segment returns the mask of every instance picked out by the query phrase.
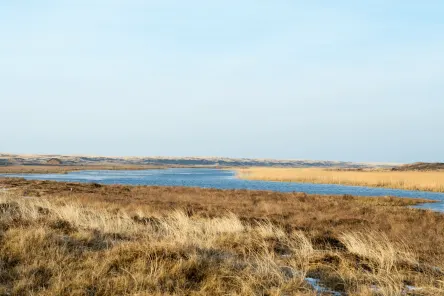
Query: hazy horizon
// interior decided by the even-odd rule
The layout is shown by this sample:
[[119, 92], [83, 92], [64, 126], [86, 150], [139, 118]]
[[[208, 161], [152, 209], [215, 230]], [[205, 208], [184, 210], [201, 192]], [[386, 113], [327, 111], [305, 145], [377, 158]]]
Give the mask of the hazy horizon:
[[210, 159], [214, 158], [239, 159], [269, 160], [284, 161], [296, 161], [319, 162], [325, 161], [328, 162], [344, 162], [361, 163], [365, 163], [372, 164], [370, 163], [391, 164], [406, 164], [401, 162], [376, 162], [354, 161], [331, 159], [310, 159], [288, 158], [272, 158], [264, 157], [266, 158], [243, 157], [218, 156], [216, 155], [187, 155], [183, 156], [171, 155], [111, 155], [89, 154], [68, 154], [46, 153], [16, 153], [0, 151], [0, 155], [10, 155], [26, 157], [58, 157], [93, 157], [116, 158], [169, 158], [173, 159], [178, 158], [191, 158]]
[[384, 1], [358, 2], [341, 0], [333, 3], [325, 1], [228, 1], [213, 3], [202, 1], [80, 1], [72, 2], [43, 0], [0, 3], [0, 96], [2, 136], [0, 143], [0, 153], [8, 153], [122, 156], [209, 156], [241, 158], [294, 159], [405, 163], [420, 161], [444, 162], [444, 139], [440, 136], [444, 123], [444, 1]]

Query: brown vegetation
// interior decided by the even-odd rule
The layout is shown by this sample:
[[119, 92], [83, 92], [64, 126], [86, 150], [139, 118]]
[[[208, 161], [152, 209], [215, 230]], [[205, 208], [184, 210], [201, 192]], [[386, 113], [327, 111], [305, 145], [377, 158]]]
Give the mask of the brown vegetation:
[[397, 171], [444, 171], [444, 163], [427, 163], [419, 162], [417, 163], [409, 164], [396, 167], [392, 168], [392, 170]]
[[[444, 215], [433, 212], [406, 208], [424, 200], [392, 198], [361, 198], [350, 196], [327, 196], [259, 191], [205, 189], [173, 187], [153, 187], [67, 183], [47, 181], [28, 181], [21, 179], [0, 179], [0, 294], [7, 295], [225, 295], [316, 295], [304, 277], [319, 278], [324, 288], [354, 295], [442, 295], [444, 287]], [[408, 286], [415, 286], [418, 290], [411, 290]]]
[[54, 158], [52, 158], [50, 159], [46, 162], [48, 165], [62, 165], [62, 161], [60, 159]]
[[444, 171], [397, 171], [377, 169], [338, 169], [306, 168], [248, 168], [248, 169], [238, 169], [238, 176], [245, 179], [258, 180], [295, 182], [309, 183], [330, 184], [393, 188], [398, 189], [444, 192]]
[[20, 165], [4, 166], [0, 166], [0, 174], [55, 174], [66, 173], [74, 171], [91, 170], [138, 170], [155, 169], [166, 168], [166, 166], [142, 165], [118, 165], [113, 164], [91, 165], [75, 165], [77, 166], [65, 165], [50, 164], [48, 165]]

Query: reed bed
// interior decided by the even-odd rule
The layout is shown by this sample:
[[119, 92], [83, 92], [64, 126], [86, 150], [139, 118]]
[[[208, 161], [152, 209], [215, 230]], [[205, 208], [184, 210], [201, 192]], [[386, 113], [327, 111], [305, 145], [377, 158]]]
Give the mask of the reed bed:
[[444, 171], [402, 171], [380, 170], [337, 170], [318, 168], [249, 168], [247, 169], [240, 169], [237, 171], [240, 178], [255, 180], [280, 181], [323, 184], [334, 184], [358, 186], [379, 187], [410, 190], [444, 192]]

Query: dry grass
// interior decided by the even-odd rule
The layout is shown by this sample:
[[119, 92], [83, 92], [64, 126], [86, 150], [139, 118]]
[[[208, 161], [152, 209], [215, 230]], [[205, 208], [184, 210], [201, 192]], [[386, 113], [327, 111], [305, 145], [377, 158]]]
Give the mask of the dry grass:
[[99, 165], [46, 165], [24, 165], [4, 166], [0, 166], [0, 174], [48, 174], [52, 173], [61, 174], [70, 172], [74, 171], [89, 170], [138, 170], [157, 169], [166, 168], [166, 166], [144, 165], [130, 165], [108, 164], [101, 164]]
[[[17, 179], [0, 179], [0, 226], [0, 294], [9, 295], [317, 295], [304, 279], [308, 277], [318, 278], [326, 290], [334, 290], [349, 295], [444, 295], [444, 216], [433, 212], [404, 208], [419, 200], [392, 198], [357, 198], [350, 196], [325, 196], [257, 191], [158, 187], [104, 186], [93, 184], [60, 183], [45, 181], [28, 181]], [[415, 286], [418, 290], [410, 290], [409, 285]]]
[[[271, 225], [246, 226], [233, 214], [214, 218], [190, 217], [180, 210], [159, 217], [139, 216], [132, 218], [125, 211], [113, 212], [103, 209], [94, 209], [78, 203], [59, 203], [40, 198], [30, 199], [21, 199], [3, 194], [1, 223], [8, 228], [3, 235], [0, 251], [2, 265], [0, 290], [1, 294], [84, 295], [159, 295], [218, 294], [249, 295], [269, 293], [277, 295], [285, 293], [313, 295], [304, 279], [313, 250], [308, 240], [302, 233], [292, 236], [286, 235], [280, 230], [276, 236], [273, 232], [264, 234], [263, 227], [273, 229]], [[294, 257], [284, 258], [272, 252], [267, 241], [275, 239], [285, 245]]]
[[357, 170], [334, 170], [318, 168], [248, 168], [248, 169], [238, 169], [238, 176], [245, 179], [257, 180], [280, 181], [309, 183], [332, 184], [377, 187], [382, 187], [399, 189], [444, 192], [444, 171], [400, 171], [378, 170], [365, 170], [361, 171]]

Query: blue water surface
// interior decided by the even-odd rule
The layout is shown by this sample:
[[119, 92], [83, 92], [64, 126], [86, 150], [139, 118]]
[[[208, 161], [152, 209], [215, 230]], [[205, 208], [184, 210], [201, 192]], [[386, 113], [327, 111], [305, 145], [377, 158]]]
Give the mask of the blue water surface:
[[444, 212], [444, 193], [426, 192], [356, 186], [351, 186], [328, 184], [320, 184], [285, 182], [261, 181], [237, 179], [235, 171], [214, 169], [184, 168], [175, 168], [173, 169], [133, 170], [124, 171], [110, 170], [76, 171], [65, 174], [26, 174], [2, 175], [12, 177], [20, 177], [30, 180], [48, 180], [72, 182], [93, 182], [101, 184], [148, 185], [167, 186], [180, 186], [225, 189], [236, 189], [265, 190], [281, 192], [304, 192], [310, 194], [318, 194], [339, 195], [348, 194], [358, 196], [392, 196], [430, 199], [439, 201], [440, 202], [417, 205], [416, 208], [429, 209], [437, 211]]

